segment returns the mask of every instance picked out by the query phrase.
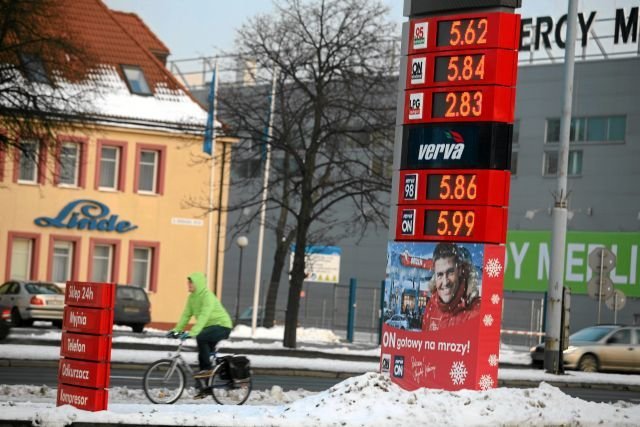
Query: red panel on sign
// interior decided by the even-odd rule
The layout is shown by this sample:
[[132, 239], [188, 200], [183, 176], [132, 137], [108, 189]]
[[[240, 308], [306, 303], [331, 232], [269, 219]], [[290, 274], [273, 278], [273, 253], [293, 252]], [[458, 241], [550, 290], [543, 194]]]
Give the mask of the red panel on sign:
[[77, 359], [95, 361], [109, 361], [111, 349], [111, 336], [102, 336], [78, 334], [74, 333], [63, 332], [61, 339], [61, 356]]
[[422, 241], [426, 240], [433, 241], [506, 243], [506, 227], [508, 215], [506, 207], [473, 206], [464, 205], [450, 206], [431, 205], [427, 206], [421, 205], [409, 208], [398, 207], [397, 213], [396, 236], [397, 241], [412, 240]]
[[462, 170], [458, 169], [401, 170], [398, 204], [403, 205], [419, 204], [450, 205], [474, 205], [507, 206], [509, 200], [510, 172], [497, 170], [477, 169]]
[[73, 332], [78, 332], [90, 334], [109, 334], [112, 332], [113, 320], [113, 310], [107, 309], [99, 309], [79, 307], [72, 307], [68, 306], [64, 308], [63, 330]]
[[108, 391], [106, 390], [77, 387], [63, 384], [59, 384], [58, 389], [56, 406], [60, 406], [68, 404], [77, 408], [89, 411], [99, 411], [107, 409], [108, 399]]
[[516, 82], [517, 68], [517, 50], [492, 49], [486, 51], [470, 50], [413, 55], [408, 58], [407, 64], [406, 89], [413, 89], [425, 87], [472, 85], [489, 85], [514, 86]]
[[107, 283], [75, 282], [67, 282], [65, 293], [65, 305], [99, 308], [113, 308], [115, 303], [115, 284]]
[[69, 384], [86, 387], [100, 388], [104, 388], [108, 387], [110, 378], [110, 362], [100, 362], [82, 361], [71, 359], [61, 359], [59, 364], [58, 377], [59, 383]]
[[499, 86], [466, 86], [451, 88], [438, 88], [405, 92], [404, 124], [448, 122], [513, 122], [514, 114], [515, 88]]
[[492, 12], [494, 13], [479, 13], [459, 15], [441, 16], [410, 20], [410, 29], [408, 50], [409, 54], [433, 51], [500, 48], [514, 50], [518, 48], [519, 38], [520, 16], [512, 13]]

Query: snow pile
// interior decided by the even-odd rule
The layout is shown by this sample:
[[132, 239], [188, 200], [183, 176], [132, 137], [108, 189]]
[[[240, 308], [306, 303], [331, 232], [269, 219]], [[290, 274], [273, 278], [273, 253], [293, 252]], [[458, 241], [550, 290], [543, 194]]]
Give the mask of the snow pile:
[[[637, 426], [640, 419], [640, 406], [626, 403], [608, 404], [587, 402], [566, 395], [556, 388], [545, 383], [536, 388], [524, 389], [500, 388], [481, 392], [465, 390], [456, 392], [422, 389], [411, 392], [405, 391], [393, 384], [388, 377], [377, 373], [369, 373], [343, 381], [326, 391], [303, 397], [304, 392], [283, 392], [278, 386], [265, 393], [253, 392], [246, 406], [222, 406], [200, 401], [207, 404], [190, 404], [188, 397], [175, 405], [149, 405], [140, 400], [140, 392], [124, 389], [111, 390], [109, 410], [93, 413], [81, 411], [69, 406], [55, 408], [55, 391], [35, 387], [32, 396], [38, 403], [11, 400], [0, 402], [0, 420], [19, 420], [30, 421], [37, 425], [62, 425], [73, 422], [82, 423], [104, 422], [130, 424], [195, 425], [210, 425], [213, 419], [217, 425], [249, 426], [256, 425], [285, 426], [388, 426], [426, 424], [442, 426], [478, 426], [511, 425], [540, 426], [546, 425], [587, 426], [613, 425], [620, 426]], [[45, 404], [44, 397], [52, 400]], [[294, 403], [281, 403], [293, 399]], [[10, 396], [2, 395], [3, 400]]]
[[[334, 343], [340, 343], [340, 338], [333, 333], [333, 331], [327, 329], [311, 328], [298, 328], [296, 334], [297, 342], [311, 342]], [[275, 326], [271, 328], [256, 328], [256, 334], [253, 338], [260, 339], [267, 339], [282, 340], [284, 336], [284, 326]], [[237, 325], [233, 330], [230, 336], [232, 338], [252, 338], [251, 327], [243, 325]]]

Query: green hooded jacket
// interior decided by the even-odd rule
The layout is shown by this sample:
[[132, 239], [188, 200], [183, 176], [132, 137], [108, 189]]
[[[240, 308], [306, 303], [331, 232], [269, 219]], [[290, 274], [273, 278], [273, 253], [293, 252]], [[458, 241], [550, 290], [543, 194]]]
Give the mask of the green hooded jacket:
[[232, 328], [232, 322], [228, 313], [214, 294], [207, 288], [204, 274], [199, 272], [190, 274], [188, 277], [194, 285], [195, 289], [188, 297], [185, 308], [174, 330], [175, 331], [182, 332], [192, 316], [195, 316], [196, 322], [189, 332], [189, 337], [195, 337], [206, 327], [217, 325], [229, 328]]

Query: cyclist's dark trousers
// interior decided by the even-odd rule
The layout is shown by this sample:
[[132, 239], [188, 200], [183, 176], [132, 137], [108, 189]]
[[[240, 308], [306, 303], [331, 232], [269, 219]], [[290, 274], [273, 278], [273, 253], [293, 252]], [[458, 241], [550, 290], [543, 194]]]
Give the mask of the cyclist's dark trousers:
[[212, 369], [212, 364], [210, 360], [210, 355], [215, 349], [218, 342], [229, 337], [231, 330], [230, 328], [215, 325], [204, 328], [196, 337], [199, 352], [198, 356], [199, 366], [200, 370], [208, 370]]

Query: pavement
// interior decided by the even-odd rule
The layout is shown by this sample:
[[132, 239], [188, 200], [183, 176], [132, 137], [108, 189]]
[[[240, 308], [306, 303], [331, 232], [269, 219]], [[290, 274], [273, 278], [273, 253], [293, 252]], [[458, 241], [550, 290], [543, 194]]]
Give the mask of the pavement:
[[[543, 381], [554, 386], [640, 392], [640, 381], [632, 381], [633, 375], [609, 374], [604, 381], [601, 374], [571, 373], [567, 375], [558, 375], [546, 374], [540, 369], [534, 370], [531, 366], [520, 364], [512, 364], [500, 362], [499, 386], [514, 387], [536, 387]], [[304, 343], [297, 349], [242, 346], [245, 343], [273, 344], [280, 341], [261, 339], [238, 338], [228, 340], [228, 347], [222, 346], [218, 349], [219, 353], [228, 354], [233, 353], [237, 354], [295, 358], [304, 358], [379, 363], [379, 356], [371, 355], [353, 354], [334, 350], [347, 348], [352, 351], [374, 350], [379, 347], [368, 343], [357, 343], [342, 342], [338, 344], [320, 343]], [[13, 333], [0, 344], [0, 366], [58, 366], [58, 360], [14, 359], [2, 357], [2, 345], [23, 345], [60, 346], [60, 339], [44, 339], [36, 336], [17, 333]], [[275, 368], [262, 368], [253, 366], [252, 371], [258, 375], [272, 375], [318, 377], [345, 379], [365, 372], [353, 372], [325, 371], [312, 368], [307, 369]], [[112, 349], [136, 350], [175, 351], [176, 345], [139, 342], [123, 342], [114, 340]], [[112, 368], [141, 370], [147, 367], [148, 363], [112, 363]], [[192, 344], [185, 343], [183, 351], [196, 351], [196, 347]], [[162, 334], [146, 333], [148, 338], [161, 338]], [[129, 336], [141, 337], [138, 333]]]

